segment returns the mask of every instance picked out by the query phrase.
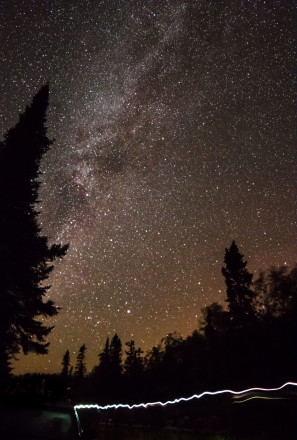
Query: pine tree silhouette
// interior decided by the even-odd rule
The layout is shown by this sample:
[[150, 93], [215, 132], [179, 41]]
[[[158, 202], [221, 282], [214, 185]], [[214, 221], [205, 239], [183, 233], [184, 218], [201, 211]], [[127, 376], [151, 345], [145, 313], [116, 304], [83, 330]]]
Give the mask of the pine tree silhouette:
[[234, 325], [242, 325], [251, 323], [255, 316], [255, 312], [253, 306], [253, 300], [255, 293], [251, 290], [251, 286], [253, 274], [249, 273], [246, 268], [247, 262], [243, 262], [243, 255], [240, 254], [235, 241], [233, 241], [229, 249], [226, 249], [224, 261], [226, 266], [222, 268], [222, 273], [224, 276], [227, 289], [227, 300], [231, 320]]
[[99, 353], [99, 365], [97, 368], [97, 373], [102, 374], [100, 375], [105, 376], [107, 377], [110, 372], [110, 347], [109, 338], [107, 337], [105, 345], [103, 351]]
[[110, 347], [110, 365], [111, 373], [116, 376], [117, 376], [121, 375], [122, 371], [122, 344], [120, 339], [116, 333], [111, 340]]
[[70, 354], [68, 348], [63, 357], [62, 364], [62, 368], [61, 375], [65, 377], [70, 375]]
[[38, 221], [39, 212], [35, 210], [38, 199], [38, 191], [40, 186], [39, 175], [40, 161], [52, 143], [47, 137], [46, 118], [49, 94], [49, 88], [48, 83], [36, 94], [31, 105], [20, 115], [19, 120], [15, 127], [9, 130], [0, 146], [0, 378], [4, 378], [8, 376], [10, 360], [21, 350], [26, 354], [31, 351], [41, 355], [48, 352], [48, 344], [45, 339], [52, 329], [36, 318], [40, 316], [48, 317], [56, 315], [58, 311], [53, 302], [44, 298], [49, 287], [44, 284], [53, 268], [52, 262], [57, 258], [63, 257], [66, 253], [68, 246], [55, 245], [49, 246], [47, 236], [42, 236]]
[[83, 378], [84, 377], [86, 373], [85, 356], [86, 347], [84, 343], [80, 348], [77, 356], [77, 360], [75, 368], [75, 376], [79, 378]]

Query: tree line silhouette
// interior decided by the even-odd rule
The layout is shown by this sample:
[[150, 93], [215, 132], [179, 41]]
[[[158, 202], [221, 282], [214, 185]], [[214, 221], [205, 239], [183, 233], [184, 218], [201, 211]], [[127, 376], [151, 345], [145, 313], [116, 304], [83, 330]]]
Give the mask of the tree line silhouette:
[[[60, 384], [71, 389], [73, 400], [87, 399], [102, 403], [162, 400], [205, 390], [223, 387], [245, 387], [257, 384], [273, 386], [287, 380], [296, 380], [297, 368], [296, 350], [297, 268], [273, 267], [261, 273], [256, 281], [252, 281], [253, 275], [247, 270], [247, 264], [234, 241], [226, 250], [222, 272], [226, 285], [226, 308], [216, 301], [203, 309], [200, 328], [184, 339], [177, 333], [170, 333], [145, 354], [132, 340], [126, 342], [124, 349], [120, 338], [116, 333], [111, 340], [107, 339], [104, 348], [98, 355], [98, 363], [88, 375], [85, 363], [87, 348], [84, 344], [80, 347], [74, 369], [71, 365], [70, 353], [67, 349], [61, 363]], [[53, 268], [53, 261], [64, 256], [69, 245], [48, 245], [47, 237], [41, 235], [41, 229], [38, 223], [38, 192], [40, 185], [40, 161], [52, 143], [46, 136], [46, 112], [48, 104], [49, 87], [45, 84], [35, 96], [32, 103], [20, 117], [15, 127], [9, 130], [0, 146], [0, 281], [0, 378], [2, 383], [9, 378], [12, 361], [20, 351], [41, 354], [48, 353], [46, 337], [52, 329], [44, 324], [40, 317], [50, 317], [58, 313], [58, 308], [45, 296], [49, 288], [46, 282]]]
[[86, 345], [80, 348], [74, 370], [70, 367], [69, 351], [64, 355], [61, 374], [72, 389], [74, 400], [84, 399], [102, 403], [127, 402], [127, 403], [157, 400], [165, 400], [179, 396], [228, 387], [240, 389], [257, 385], [272, 387], [288, 380], [297, 380], [297, 358], [296, 354], [297, 332], [296, 324], [297, 278], [297, 266], [292, 269], [287, 267], [271, 268], [261, 273], [256, 281], [252, 284], [252, 275], [248, 270], [234, 240], [225, 253], [225, 264], [222, 270], [226, 285], [227, 309], [215, 302], [202, 309], [200, 328], [184, 339], [176, 332], [169, 334], [144, 355], [142, 349], [136, 347], [134, 340], [126, 341], [124, 350], [119, 336], [115, 334], [111, 340], [107, 338], [104, 348], [98, 355], [98, 363], [89, 374], [86, 374]]

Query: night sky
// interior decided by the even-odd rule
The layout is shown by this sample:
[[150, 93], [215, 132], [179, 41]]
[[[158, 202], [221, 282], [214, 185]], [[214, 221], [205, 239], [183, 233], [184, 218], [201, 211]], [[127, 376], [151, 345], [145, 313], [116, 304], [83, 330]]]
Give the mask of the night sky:
[[49, 137], [57, 139], [42, 161], [41, 216], [42, 231], [53, 243], [71, 243], [67, 256], [55, 265], [49, 295], [62, 309], [56, 318], [46, 321], [56, 327], [49, 338], [51, 344], [48, 356], [23, 356], [16, 366], [16, 373], [31, 371], [59, 372], [63, 354], [69, 349], [73, 365], [80, 345], [86, 343], [88, 368], [95, 366], [106, 338], [117, 332], [123, 343], [131, 339], [146, 351], [170, 332], [177, 331], [185, 337], [198, 327], [200, 309], [214, 301], [225, 302], [224, 280], [221, 274], [225, 249], [234, 239], [248, 262], [248, 268], [253, 274], [272, 265], [294, 265], [296, 250], [296, 188], [295, 184], [296, 144], [294, 101], [295, 37], [296, 19], [293, 1], [275, 0], [0, 0], [0, 137], [17, 122], [18, 116], [43, 84], [50, 81], [50, 101], [47, 124]]

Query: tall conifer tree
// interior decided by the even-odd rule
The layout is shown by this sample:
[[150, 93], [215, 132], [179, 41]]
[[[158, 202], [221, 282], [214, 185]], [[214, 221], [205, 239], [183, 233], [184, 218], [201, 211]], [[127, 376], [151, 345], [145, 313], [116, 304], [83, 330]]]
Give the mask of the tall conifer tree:
[[119, 376], [122, 372], [122, 344], [120, 339], [116, 333], [111, 340], [110, 347], [110, 367], [111, 371], [115, 376]]
[[226, 266], [222, 268], [222, 273], [224, 276], [227, 289], [227, 300], [231, 320], [234, 325], [244, 325], [252, 322], [255, 316], [255, 312], [253, 306], [253, 299], [255, 294], [251, 289], [252, 278], [253, 276], [246, 268], [247, 262], [243, 261], [243, 255], [240, 254], [235, 241], [233, 241], [229, 249], [226, 249], [224, 261]]
[[36, 94], [31, 105], [27, 107], [24, 113], [20, 115], [19, 120], [15, 127], [9, 130], [0, 146], [0, 375], [3, 379], [8, 374], [10, 360], [21, 350], [26, 354], [31, 351], [40, 354], [47, 353], [48, 344], [45, 339], [52, 329], [36, 318], [53, 316], [57, 314], [57, 309], [52, 301], [44, 298], [49, 287], [44, 284], [53, 268], [52, 262], [57, 258], [63, 257], [66, 253], [68, 247], [54, 244], [49, 247], [46, 235], [42, 237], [38, 219], [39, 213], [36, 209], [40, 184], [40, 161], [53, 142], [47, 138], [46, 117], [49, 94], [49, 88], [48, 83]]
[[63, 357], [62, 364], [62, 368], [61, 375], [64, 376], [64, 377], [69, 375], [70, 373], [70, 354], [68, 348]]
[[110, 347], [109, 338], [107, 337], [105, 345], [103, 351], [97, 356], [99, 356], [99, 360], [100, 362], [98, 367], [97, 368], [97, 372], [104, 376], [104, 375], [107, 376], [110, 372]]
[[75, 376], [79, 377], [77, 378], [82, 378], [84, 377], [86, 373], [85, 356], [86, 347], [84, 343], [80, 348], [77, 356], [77, 360], [75, 368]]

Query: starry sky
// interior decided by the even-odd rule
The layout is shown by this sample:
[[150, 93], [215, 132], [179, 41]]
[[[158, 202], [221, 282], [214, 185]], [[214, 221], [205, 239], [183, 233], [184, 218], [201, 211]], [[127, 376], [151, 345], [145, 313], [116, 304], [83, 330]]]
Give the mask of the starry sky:
[[296, 142], [294, 100], [295, 40], [296, 14], [292, 0], [0, 0], [0, 136], [17, 122], [18, 116], [43, 84], [50, 81], [50, 103], [47, 122], [49, 137], [57, 139], [42, 161], [41, 216], [42, 231], [53, 243], [71, 243], [67, 256], [55, 265], [49, 295], [63, 310], [47, 324], [56, 326], [48, 339], [51, 343], [49, 355], [20, 357], [14, 372], [60, 372], [62, 356], [69, 349], [73, 365], [80, 345], [86, 344], [88, 369], [95, 365], [106, 338], [117, 332], [123, 343], [131, 339], [145, 351], [175, 330], [185, 337], [197, 328], [201, 308], [215, 301], [223, 302], [225, 298], [224, 280], [221, 274], [225, 249], [234, 239], [247, 260], [249, 270], [254, 273], [273, 265], [294, 265], [296, 252]]

